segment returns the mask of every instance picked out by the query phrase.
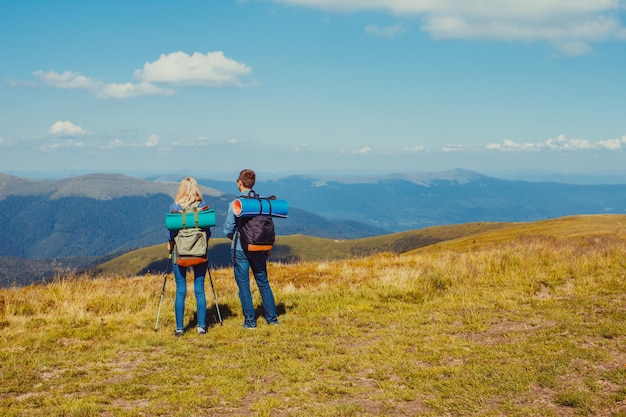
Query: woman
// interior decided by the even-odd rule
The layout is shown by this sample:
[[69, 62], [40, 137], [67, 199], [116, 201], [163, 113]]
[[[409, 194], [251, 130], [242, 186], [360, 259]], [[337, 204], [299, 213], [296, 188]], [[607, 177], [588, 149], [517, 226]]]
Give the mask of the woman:
[[[202, 201], [202, 196], [198, 185], [195, 179], [188, 177], [181, 181], [175, 200], [170, 206], [170, 212], [179, 212], [196, 207], [199, 209], [208, 208], [208, 205]], [[174, 258], [172, 264], [176, 286], [175, 308], [176, 328], [174, 334], [177, 338], [184, 334], [184, 311], [187, 288], [186, 279], [186, 275], [188, 267], [179, 265]], [[194, 292], [196, 300], [197, 312], [197, 334], [206, 334], [206, 299], [204, 286], [205, 276], [207, 270], [208, 260], [200, 264], [192, 266], [194, 274]], [[168, 230], [168, 243], [167, 248], [170, 253], [174, 250], [175, 244], [175, 238], [178, 234], [178, 230]], [[206, 232], [207, 242], [211, 235], [210, 228], [202, 228]]]

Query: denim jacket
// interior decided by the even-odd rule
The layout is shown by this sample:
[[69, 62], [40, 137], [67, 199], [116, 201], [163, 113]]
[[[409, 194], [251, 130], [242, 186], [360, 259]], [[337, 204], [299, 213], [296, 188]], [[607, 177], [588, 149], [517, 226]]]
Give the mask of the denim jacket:
[[[236, 219], [234, 214], [233, 205], [234, 201], [231, 201], [228, 210], [226, 218], [223, 229], [223, 232], [225, 236], [231, 239], [231, 249], [239, 250], [243, 250], [241, 246], [240, 239], [235, 239], [235, 234], [238, 233], [236, 229]], [[240, 195], [244, 198], [248, 193]], [[235, 241], [237, 246], [234, 249]]]

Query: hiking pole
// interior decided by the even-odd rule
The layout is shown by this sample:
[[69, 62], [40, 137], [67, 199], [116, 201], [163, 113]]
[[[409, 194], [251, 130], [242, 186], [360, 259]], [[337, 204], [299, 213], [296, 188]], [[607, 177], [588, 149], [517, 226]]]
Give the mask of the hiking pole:
[[219, 320], [221, 326], [223, 326], [223, 323], [220, 311], [216, 294], [212, 278], [209, 267], [207, 267], [207, 271], [209, 276], [211, 286], [215, 301], [216, 307], [217, 312]]
[[170, 250], [168, 253], [168, 259], [166, 267], [162, 289], [159, 305], [157, 315], [154, 331], [157, 332], [158, 328], [158, 324], [160, 315], [160, 312], [164, 296], [165, 289], [166, 285], [167, 276], [172, 257], [172, 253]]

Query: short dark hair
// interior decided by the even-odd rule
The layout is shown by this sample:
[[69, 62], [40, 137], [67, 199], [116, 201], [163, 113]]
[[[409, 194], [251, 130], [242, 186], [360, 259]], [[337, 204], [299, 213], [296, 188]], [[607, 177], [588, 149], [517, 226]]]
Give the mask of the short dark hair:
[[255, 172], [249, 169], [245, 169], [240, 172], [238, 179], [242, 182], [242, 183], [245, 188], [252, 189], [255, 183], [256, 177]]

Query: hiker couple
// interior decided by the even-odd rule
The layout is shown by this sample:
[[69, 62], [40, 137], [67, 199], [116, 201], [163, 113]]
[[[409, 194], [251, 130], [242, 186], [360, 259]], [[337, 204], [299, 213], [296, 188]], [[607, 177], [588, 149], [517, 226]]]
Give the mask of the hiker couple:
[[[249, 272], [251, 268], [261, 296], [267, 324], [278, 324], [276, 305], [272, 290], [268, 281], [267, 268], [268, 251], [244, 251], [239, 236], [243, 219], [235, 216], [231, 201], [223, 229], [224, 234], [232, 240], [231, 246], [234, 266], [234, 277], [239, 289], [238, 293], [244, 316], [243, 328], [252, 329], [256, 327], [256, 319], [251, 292], [249, 276]], [[205, 276], [208, 268], [208, 259], [199, 264], [188, 266], [180, 265], [175, 258], [172, 263], [176, 286], [176, 294], [174, 307], [176, 322], [175, 336], [179, 337], [184, 334], [184, 308], [187, 289], [186, 280], [186, 273], [188, 268], [192, 268], [194, 273], [194, 291], [197, 309], [197, 334], [205, 334], [207, 329], [206, 316], [206, 299], [204, 287]], [[174, 203], [170, 207], [170, 212], [179, 212], [194, 208], [201, 210], [209, 207], [203, 200], [199, 187], [195, 179], [188, 177], [181, 181]], [[238, 189], [242, 196], [247, 196], [254, 186], [256, 177], [255, 172], [249, 169], [245, 169], [240, 172], [237, 182]], [[169, 236], [167, 248], [170, 253], [175, 249], [178, 230], [168, 230]], [[207, 242], [211, 235], [210, 227], [201, 229], [205, 232]]]

